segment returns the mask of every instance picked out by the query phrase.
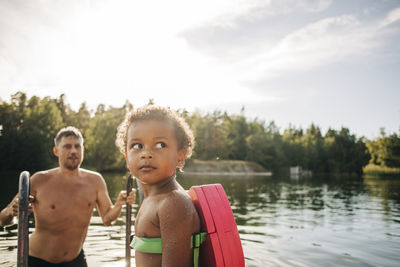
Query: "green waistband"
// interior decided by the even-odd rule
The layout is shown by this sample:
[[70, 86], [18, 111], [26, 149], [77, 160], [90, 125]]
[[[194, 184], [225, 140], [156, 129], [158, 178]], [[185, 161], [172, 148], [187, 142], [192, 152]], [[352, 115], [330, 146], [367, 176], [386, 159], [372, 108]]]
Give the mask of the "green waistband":
[[134, 237], [131, 243], [131, 247], [138, 251], [146, 253], [161, 254], [162, 254], [162, 243], [161, 238], [150, 238], [140, 237], [134, 236]]
[[[161, 254], [162, 254], [162, 242], [161, 238], [150, 238], [140, 237], [134, 236], [132, 241], [131, 243], [131, 247], [138, 251], [146, 253]], [[194, 266], [196, 267], [198, 266], [199, 256], [199, 248], [201, 244], [205, 241], [207, 233], [203, 232], [204, 233], [198, 233], [191, 236], [191, 242], [190, 246], [194, 251], [193, 259], [194, 257]]]

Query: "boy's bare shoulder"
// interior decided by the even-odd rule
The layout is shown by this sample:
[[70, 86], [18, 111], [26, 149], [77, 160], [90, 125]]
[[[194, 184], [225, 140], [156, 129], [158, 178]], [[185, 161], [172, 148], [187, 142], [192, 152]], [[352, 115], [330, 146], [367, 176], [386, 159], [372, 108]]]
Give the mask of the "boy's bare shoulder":
[[177, 214], [181, 213], [181, 215], [186, 216], [193, 213], [195, 209], [192, 201], [188, 194], [183, 190], [175, 190], [170, 192], [163, 198], [164, 199], [160, 202], [159, 209], [159, 214], [163, 214], [163, 210], [164, 211], [168, 214], [170, 210], [174, 210]]
[[169, 193], [165, 199], [161, 201], [158, 207], [158, 217], [161, 235], [171, 240], [184, 239], [191, 235], [193, 233], [199, 231], [200, 227], [200, 220], [198, 216], [197, 212], [193, 203], [186, 191], [182, 190], [176, 190]]

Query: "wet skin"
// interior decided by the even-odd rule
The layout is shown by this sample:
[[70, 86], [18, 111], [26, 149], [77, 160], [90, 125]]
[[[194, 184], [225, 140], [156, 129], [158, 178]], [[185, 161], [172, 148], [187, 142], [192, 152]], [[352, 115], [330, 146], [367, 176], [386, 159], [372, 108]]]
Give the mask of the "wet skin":
[[96, 205], [104, 225], [110, 225], [119, 215], [123, 204], [127, 203], [132, 204], [135, 198], [135, 193], [131, 192], [127, 198], [126, 192], [120, 193], [114, 206], [110, 200], [105, 182], [102, 176], [98, 173], [79, 168], [83, 158], [83, 145], [82, 140], [73, 136], [62, 138], [57, 146], [53, 150], [59, 161], [59, 168], [37, 172], [31, 178], [30, 192], [34, 199], [32, 204], [35, 220], [35, 229], [29, 240], [29, 255], [39, 258], [52, 263], [58, 263], [72, 260], [77, 257], [81, 250], [85, 239], [93, 210]]
[[138, 213], [135, 224], [135, 235], [141, 237], [162, 237], [162, 254], [152, 254], [135, 251], [136, 266], [192, 266], [193, 260], [190, 245], [190, 236], [201, 229], [198, 215], [190, 198], [185, 191], [175, 179], [176, 168], [184, 163], [185, 157], [185, 150], [179, 149], [174, 129], [168, 122], [150, 120], [135, 122], [129, 127], [127, 138], [127, 152], [126, 156], [127, 166], [131, 173], [139, 180], [144, 193], [144, 200]]

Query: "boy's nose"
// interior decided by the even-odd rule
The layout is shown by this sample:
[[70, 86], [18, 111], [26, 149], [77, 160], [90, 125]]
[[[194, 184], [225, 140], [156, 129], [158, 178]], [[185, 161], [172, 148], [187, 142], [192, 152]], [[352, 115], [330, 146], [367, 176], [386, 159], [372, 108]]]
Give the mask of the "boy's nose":
[[145, 149], [142, 151], [141, 158], [146, 159], [146, 158], [150, 159], [152, 158], [152, 154], [150, 150], [146, 149]]

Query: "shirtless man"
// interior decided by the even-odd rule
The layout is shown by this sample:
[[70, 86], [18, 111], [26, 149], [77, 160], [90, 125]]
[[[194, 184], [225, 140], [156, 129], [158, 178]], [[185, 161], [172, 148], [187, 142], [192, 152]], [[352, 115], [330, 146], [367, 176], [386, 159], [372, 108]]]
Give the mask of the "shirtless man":
[[60, 130], [55, 139], [54, 154], [58, 157], [59, 167], [52, 169], [35, 173], [31, 178], [30, 185], [30, 193], [34, 199], [32, 204], [35, 220], [35, 229], [29, 240], [29, 255], [28, 266], [88, 266], [82, 249], [95, 205], [105, 225], [110, 225], [120, 214], [122, 207], [125, 203], [133, 204], [135, 197], [135, 192], [130, 192], [128, 197], [126, 192], [121, 191], [114, 205], [112, 205], [103, 176], [98, 173], [80, 168], [83, 158], [83, 138], [79, 130], [73, 127], [68, 127]]

